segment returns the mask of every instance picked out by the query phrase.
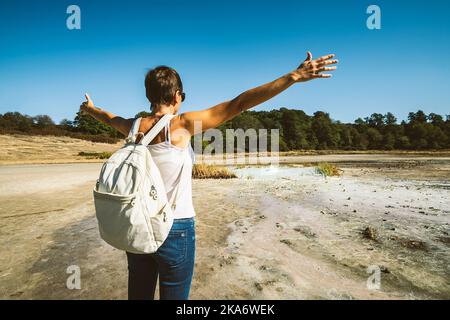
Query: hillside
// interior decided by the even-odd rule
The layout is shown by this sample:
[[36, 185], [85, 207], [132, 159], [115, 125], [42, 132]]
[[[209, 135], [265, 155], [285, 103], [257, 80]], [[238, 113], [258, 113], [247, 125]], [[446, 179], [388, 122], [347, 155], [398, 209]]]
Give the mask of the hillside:
[[60, 163], [83, 162], [95, 162], [100, 160], [90, 159], [77, 155], [81, 152], [111, 152], [119, 148], [122, 144], [122, 141], [115, 144], [100, 143], [84, 140], [61, 136], [57, 137], [53, 136], [38, 136], [16, 135], [0, 135], [0, 164], [35, 163]]

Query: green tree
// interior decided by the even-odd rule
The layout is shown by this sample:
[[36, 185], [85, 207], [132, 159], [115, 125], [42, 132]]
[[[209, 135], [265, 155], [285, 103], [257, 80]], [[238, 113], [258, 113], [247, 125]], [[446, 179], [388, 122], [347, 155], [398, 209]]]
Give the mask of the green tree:
[[369, 143], [369, 148], [372, 149], [383, 149], [382, 145], [383, 137], [379, 131], [377, 129], [373, 128], [368, 128], [367, 132], [367, 136]]
[[318, 111], [314, 113], [311, 125], [311, 129], [314, 134], [317, 138], [318, 142], [318, 148], [323, 149], [334, 149], [339, 145], [340, 137], [335, 125], [333, 124], [331, 118], [330, 120], [329, 114], [321, 111]]
[[21, 113], [17, 112], [7, 112], [1, 116], [0, 119], [0, 127], [3, 129], [22, 132], [28, 132], [32, 129], [33, 125], [33, 118], [27, 115], [22, 115]]
[[381, 128], [384, 126], [385, 122], [385, 116], [379, 113], [374, 113], [369, 117], [365, 118], [366, 123], [371, 127], [377, 128]]
[[151, 113], [146, 111], [142, 111], [138, 113], [133, 117], [135, 118], [144, 117], [142, 118], [147, 117], [151, 115]]
[[124, 137], [116, 130], [114, 128], [99, 121], [87, 114], [79, 111], [74, 119], [73, 124], [78, 131], [85, 133], [97, 135], [98, 134], [106, 134], [112, 137]]
[[42, 128], [50, 126], [54, 126], [55, 124], [49, 115], [38, 115], [32, 118], [34, 123], [38, 128]]
[[290, 110], [283, 108], [280, 111], [282, 112], [281, 123], [283, 130], [283, 137], [285, 141], [287, 146], [290, 150], [297, 149], [305, 149], [309, 148], [309, 144], [307, 138], [307, 134], [306, 130], [307, 126], [307, 115], [302, 111], [294, 110]]
[[426, 123], [427, 121], [427, 117], [423, 111], [421, 110], [416, 111], [418, 112], [410, 112], [408, 115], [408, 119], [410, 123]]
[[392, 126], [396, 124], [397, 120], [397, 118], [390, 112], [388, 112], [384, 117], [384, 122], [386, 126]]

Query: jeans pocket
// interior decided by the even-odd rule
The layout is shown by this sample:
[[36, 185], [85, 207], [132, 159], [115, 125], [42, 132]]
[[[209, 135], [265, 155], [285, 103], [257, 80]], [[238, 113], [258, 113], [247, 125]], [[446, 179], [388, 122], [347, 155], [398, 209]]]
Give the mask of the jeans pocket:
[[163, 244], [160, 246], [156, 253], [158, 257], [160, 262], [168, 266], [176, 266], [182, 264], [186, 260], [187, 252], [187, 240], [188, 234], [187, 230], [175, 229], [177, 230], [171, 230]]

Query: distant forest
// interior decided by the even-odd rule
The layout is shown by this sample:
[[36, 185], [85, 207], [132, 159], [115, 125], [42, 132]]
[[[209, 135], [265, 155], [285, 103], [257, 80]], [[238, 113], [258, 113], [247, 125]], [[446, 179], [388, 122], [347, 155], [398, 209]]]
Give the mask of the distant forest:
[[[218, 128], [223, 131], [227, 129], [280, 129], [280, 151], [307, 149], [372, 150], [429, 150], [450, 149], [450, 115], [444, 116], [435, 113], [425, 114], [422, 110], [408, 113], [408, 120], [399, 123], [392, 113], [381, 114], [375, 113], [363, 119], [359, 118], [353, 123], [343, 123], [331, 119], [328, 113], [317, 111], [311, 117], [301, 110], [282, 108], [278, 110], [266, 111], [247, 111], [224, 124]], [[8, 112], [0, 115], [0, 134], [21, 134], [66, 136], [98, 142], [115, 143], [124, 137], [112, 127], [103, 124], [85, 114], [77, 113], [73, 121], [66, 119], [57, 124], [47, 115], [38, 115], [33, 117], [16, 112]], [[141, 112], [135, 116], [147, 116], [148, 112]]]

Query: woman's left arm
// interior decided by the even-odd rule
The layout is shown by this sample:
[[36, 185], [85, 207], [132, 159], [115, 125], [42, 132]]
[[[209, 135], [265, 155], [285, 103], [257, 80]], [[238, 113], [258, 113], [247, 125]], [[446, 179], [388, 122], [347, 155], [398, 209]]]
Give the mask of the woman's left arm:
[[339, 62], [334, 59], [334, 54], [327, 55], [314, 60], [312, 60], [312, 54], [308, 51], [306, 60], [295, 70], [284, 75], [275, 80], [257, 87], [247, 90], [231, 100], [223, 102], [210, 108], [198, 111], [187, 112], [180, 115], [181, 125], [193, 135], [209, 129], [214, 128], [238, 115], [240, 113], [256, 106], [270, 99], [284, 91], [295, 83], [304, 82], [314, 79], [331, 77], [332, 74], [322, 73], [335, 70], [336, 66], [327, 67]]
[[85, 94], [86, 99], [87, 100], [80, 105], [80, 110], [88, 114], [101, 122], [111, 126], [118, 131], [127, 136], [133, 123], [133, 119], [126, 119], [96, 107], [91, 99], [88, 94]]

